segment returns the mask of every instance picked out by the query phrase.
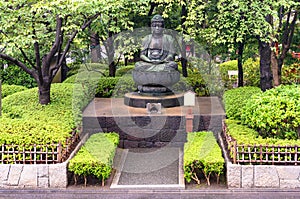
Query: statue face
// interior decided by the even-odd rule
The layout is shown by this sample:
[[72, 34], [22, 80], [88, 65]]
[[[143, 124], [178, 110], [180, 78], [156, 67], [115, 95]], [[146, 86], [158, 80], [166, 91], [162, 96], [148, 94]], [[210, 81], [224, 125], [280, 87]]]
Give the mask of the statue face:
[[151, 29], [153, 34], [162, 34], [163, 30], [163, 22], [159, 21], [153, 21], [151, 24]]

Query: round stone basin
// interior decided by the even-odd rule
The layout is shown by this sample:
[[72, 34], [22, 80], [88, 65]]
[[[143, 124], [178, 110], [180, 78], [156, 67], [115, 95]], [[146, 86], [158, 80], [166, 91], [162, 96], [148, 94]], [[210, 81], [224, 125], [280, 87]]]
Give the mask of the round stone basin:
[[179, 72], [174, 70], [172, 71], [159, 71], [161, 72], [153, 71], [140, 71], [134, 70], [132, 71], [133, 79], [138, 85], [159, 85], [167, 87], [171, 86], [178, 82], [180, 79], [180, 74]]

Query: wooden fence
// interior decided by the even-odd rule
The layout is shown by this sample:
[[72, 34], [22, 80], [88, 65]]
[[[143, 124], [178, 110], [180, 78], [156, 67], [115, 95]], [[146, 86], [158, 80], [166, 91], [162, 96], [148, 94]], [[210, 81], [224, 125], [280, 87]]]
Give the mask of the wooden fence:
[[254, 164], [277, 165], [296, 165], [300, 164], [300, 146], [287, 146], [289, 145], [284, 146], [276, 145], [278, 146], [272, 145], [241, 145], [237, 144], [237, 142], [234, 138], [227, 134], [227, 128], [225, 123], [223, 121], [223, 138], [229, 154], [228, 154], [234, 164]]
[[60, 141], [58, 144], [36, 145], [38, 144], [30, 145], [8, 145], [2, 144], [0, 150], [0, 163], [3, 164], [52, 164], [64, 162], [68, 158], [70, 154], [76, 146], [79, 140], [79, 136], [78, 133], [73, 132], [71, 137], [67, 139], [63, 144]]

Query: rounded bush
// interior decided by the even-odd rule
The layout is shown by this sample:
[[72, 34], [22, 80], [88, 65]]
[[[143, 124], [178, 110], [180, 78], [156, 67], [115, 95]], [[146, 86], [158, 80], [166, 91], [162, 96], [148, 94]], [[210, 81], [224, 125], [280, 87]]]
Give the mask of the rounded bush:
[[242, 109], [245, 105], [248, 99], [253, 95], [261, 93], [261, 92], [260, 88], [256, 87], [240, 87], [238, 88], [237, 88], [225, 91], [225, 92], [223, 96], [223, 101], [227, 117], [230, 118], [238, 120], [240, 120], [241, 112]]
[[282, 85], [280, 86], [266, 91], [266, 92], [253, 96], [248, 100], [246, 104], [242, 109], [241, 119], [242, 123], [256, 130], [264, 137], [272, 137], [292, 139], [298, 139], [300, 132], [300, 100], [300, 85]]
[[3, 98], [12, 94], [26, 90], [27, 90], [27, 87], [22, 86], [18, 85], [11, 85], [3, 84], [1, 88], [2, 89], [1, 93], [2, 97]]

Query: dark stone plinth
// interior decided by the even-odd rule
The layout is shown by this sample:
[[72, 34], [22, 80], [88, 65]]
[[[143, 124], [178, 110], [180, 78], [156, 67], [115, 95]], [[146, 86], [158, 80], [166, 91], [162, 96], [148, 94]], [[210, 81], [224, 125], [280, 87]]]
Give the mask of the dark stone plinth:
[[178, 94], [162, 96], [143, 96], [136, 92], [132, 92], [134, 93], [129, 93], [125, 94], [124, 100], [124, 104], [131, 107], [142, 108], [146, 108], [147, 103], [161, 103], [162, 107], [167, 108], [179, 106], [182, 106], [184, 102], [184, 95], [182, 94]]

